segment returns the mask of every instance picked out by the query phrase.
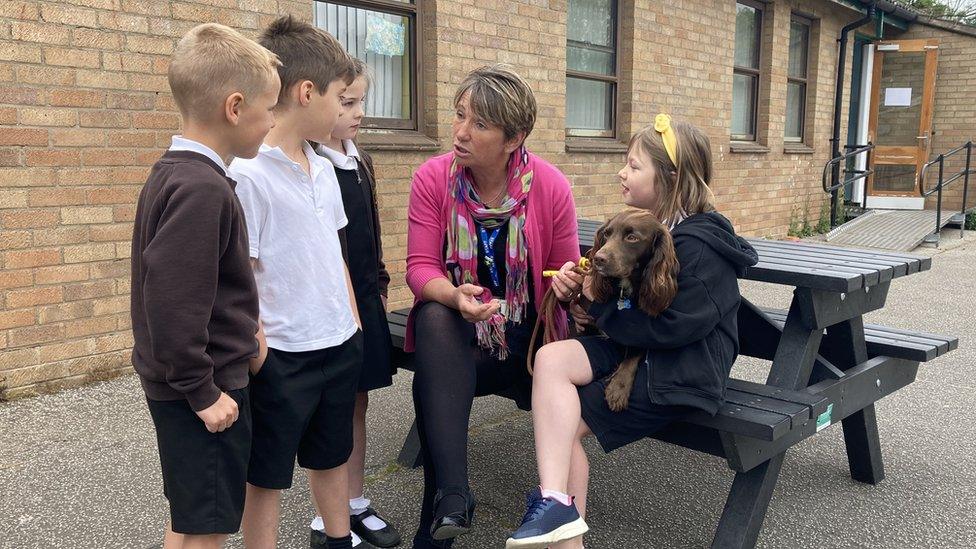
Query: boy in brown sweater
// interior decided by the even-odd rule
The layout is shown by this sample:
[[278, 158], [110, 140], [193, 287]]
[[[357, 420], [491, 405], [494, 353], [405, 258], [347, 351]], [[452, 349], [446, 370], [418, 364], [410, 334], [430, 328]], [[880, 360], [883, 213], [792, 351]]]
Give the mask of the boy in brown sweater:
[[253, 158], [268, 131], [275, 125], [273, 111], [280, 88], [277, 56], [232, 29], [218, 24], [203, 24], [189, 31], [178, 43], [169, 68], [169, 83], [183, 119], [183, 135], [173, 137], [173, 145], [154, 166], [138, 200], [131, 254], [131, 310], [134, 339], [133, 364], [141, 379], [156, 432], [165, 494], [170, 504], [170, 522], [164, 541], [165, 549], [217, 548], [241, 526], [251, 437], [248, 379], [249, 361], [257, 357], [258, 296], [250, 264], [244, 214], [234, 192], [235, 182], [226, 175], [227, 165], [233, 157]]

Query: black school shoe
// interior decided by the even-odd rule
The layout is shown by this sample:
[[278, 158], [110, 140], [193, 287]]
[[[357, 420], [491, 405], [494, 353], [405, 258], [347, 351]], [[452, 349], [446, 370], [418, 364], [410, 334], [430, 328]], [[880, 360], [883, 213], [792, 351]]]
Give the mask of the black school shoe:
[[[327, 549], [327, 538], [325, 532], [310, 528], [310, 549]], [[362, 539], [359, 544], [352, 546], [356, 549], [377, 549], [373, 546]]]
[[[350, 516], [351, 530], [357, 534], [364, 542], [379, 548], [389, 548], [397, 546], [401, 543], [401, 536], [389, 520], [381, 516], [371, 507], [367, 507], [367, 510], [359, 514]], [[375, 516], [384, 522], [386, 526], [379, 530], [372, 530], [362, 523], [366, 519], [371, 516]]]
[[[468, 488], [453, 487], [437, 490], [433, 502], [434, 518], [430, 529], [431, 539], [439, 541], [450, 539], [467, 533], [471, 531], [476, 501]], [[443, 514], [439, 514], [439, 505], [444, 498], [450, 496], [456, 496], [462, 498], [464, 502], [464, 510]]]

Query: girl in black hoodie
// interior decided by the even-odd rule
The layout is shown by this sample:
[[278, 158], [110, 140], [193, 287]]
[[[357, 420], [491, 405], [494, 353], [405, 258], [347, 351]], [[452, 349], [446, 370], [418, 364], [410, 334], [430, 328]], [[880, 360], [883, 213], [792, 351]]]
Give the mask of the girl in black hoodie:
[[[581, 440], [594, 434], [606, 453], [643, 438], [699, 409], [714, 415], [723, 401], [726, 382], [738, 351], [736, 315], [740, 300], [737, 277], [758, 260], [755, 250], [735, 233], [730, 222], [715, 210], [713, 196], [708, 186], [712, 173], [710, 144], [702, 130], [660, 114], [653, 124], [636, 133], [630, 141], [627, 163], [618, 173], [625, 205], [650, 210], [671, 231], [679, 264], [677, 293], [670, 307], [654, 318], [637, 308], [619, 309], [617, 303], [593, 303], [588, 283], [584, 281], [579, 305], [572, 306], [577, 322], [595, 324], [605, 335], [551, 343], [536, 353], [532, 402], [540, 489], [531, 493], [522, 526], [508, 539], [507, 548], [582, 547], [588, 471], [588, 463]], [[626, 410], [611, 412], [604, 397], [607, 378], [634, 349], [643, 355]]]

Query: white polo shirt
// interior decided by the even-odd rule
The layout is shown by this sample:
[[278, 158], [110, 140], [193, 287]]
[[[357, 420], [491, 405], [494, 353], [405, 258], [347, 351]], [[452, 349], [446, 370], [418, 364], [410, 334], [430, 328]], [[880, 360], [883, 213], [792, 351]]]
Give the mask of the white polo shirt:
[[310, 177], [278, 148], [263, 145], [254, 159], [236, 159], [230, 164], [229, 175], [237, 182], [236, 191], [245, 212], [250, 246], [250, 256], [256, 260], [255, 276], [259, 293], [260, 315], [270, 348], [292, 352], [316, 350], [337, 346], [352, 336], [357, 330], [346, 285], [344, 263], [337, 231], [347, 224], [338, 183], [333, 166], [306, 144], [304, 149], [310, 165]]
[[352, 140], [343, 140], [343, 144], [345, 152], [335, 150], [324, 145], [319, 145], [317, 150], [320, 155], [324, 156], [337, 168], [345, 170], [358, 170], [358, 165], [357, 160], [359, 156], [358, 150]]

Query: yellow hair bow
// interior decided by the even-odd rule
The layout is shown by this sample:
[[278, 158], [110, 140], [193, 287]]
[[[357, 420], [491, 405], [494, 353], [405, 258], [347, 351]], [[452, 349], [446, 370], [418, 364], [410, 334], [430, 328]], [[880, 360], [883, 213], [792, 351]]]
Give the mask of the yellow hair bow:
[[677, 167], [677, 140], [676, 135], [671, 125], [671, 117], [667, 114], [661, 113], [656, 115], [654, 123], [654, 130], [660, 134], [667, 153], [673, 164]]

